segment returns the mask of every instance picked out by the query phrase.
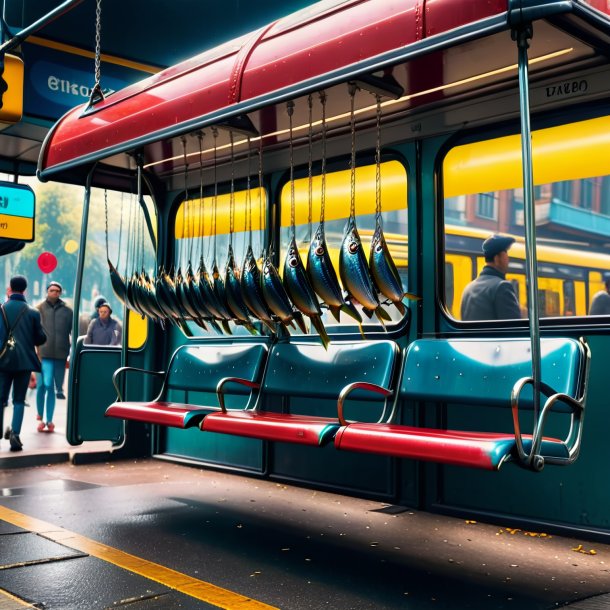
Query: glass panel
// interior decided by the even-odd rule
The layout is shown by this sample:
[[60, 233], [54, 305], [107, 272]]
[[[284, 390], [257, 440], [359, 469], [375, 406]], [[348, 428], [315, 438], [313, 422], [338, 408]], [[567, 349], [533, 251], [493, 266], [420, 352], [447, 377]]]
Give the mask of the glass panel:
[[[594, 314], [610, 314], [610, 296], [605, 290], [604, 279], [610, 275], [610, 251], [607, 237], [610, 232], [610, 159], [607, 152], [610, 142], [610, 117], [601, 117], [532, 132], [537, 234], [538, 284], [541, 318]], [[445, 191], [444, 209], [445, 231], [445, 262], [453, 265], [453, 276], [446, 275], [445, 300], [448, 313], [459, 319], [503, 319], [517, 316], [504, 314], [498, 295], [503, 294], [503, 304], [516, 297], [522, 317], [527, 315], [527, 295], [525, 280], [524, 220], [520, 136], [514, 135], [461, 145], [449, 150], [443, 165]], [[483, 241], [496, 232], [514, 238], [514, 245], [509, 246], [507, 260], [502, 260], [503, 254], [484, 260]], [[512, 285], [512, 293], [505, 292], [507, 285], [500, 282], [505, 277]], [[492, 303], [491, 309], [477, 306]], [[471, 303], [478, 304], [472, 313]], [[483, 278], [477, 278], [484, 267]], [[597, 302], [591, 312], [594, 296]]]
[[[407, 177], [405, 167], [397, 161], [388, 161], [380, 165], [380, 184], [383, 230], [390, 253], [400, 276], [404, 290], [408, 292], [407, 213]], [[351, 171], [345, 170], [326, 174], [325, 229], [326, 239], [334, 269], [340, 279], [339, 254], [350, 209], [351, 189]], [[302, 260], [305, 265], [312, 237], [320, 221], [322, 176], [313, 176], [311, 187], [311, 210], [309, 177], [294, 181], [295, 201], [295, 233]], [[357, 229], [368, 261], [371, 241], [375, 228], [376, 190], [376, 165], [357, 167], [356, 174], [355, 201]], [[290, 239], [291, 209], [291, 188], [289, 182], [282, 188], [281, 197], [280, 273], [283, 268], [286, 249]], [[339, 323], [324, 306], [321, 319], [326, 327], [353, 326], [354, 319], [341, 312]], [[381, 296], [385, 311], [389, 314], [391, 324], [403, 318], [397, 308]], [[375, 316], [369, 319], [359, 304], [355, 304], [366, 324], [381, 325]]]

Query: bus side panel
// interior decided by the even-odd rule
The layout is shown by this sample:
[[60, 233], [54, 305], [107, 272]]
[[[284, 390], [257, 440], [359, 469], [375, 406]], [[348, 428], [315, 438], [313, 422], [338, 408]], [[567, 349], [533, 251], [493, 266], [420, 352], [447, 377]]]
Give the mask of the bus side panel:
[[[610, 529], [610, 489], [607, 484], [607, 471], [610, 464], [610, 445], [607, 441], [607, 363], [610, 356], [610, 337], [598, 336], [588, 338], [592, 353], [590, 381], [581, 453], [576, 463], [567, 468], [546, 467], [542, 473], [534, 473], [508, 463], [498, 472], [486, 472], [454, 467], [442, 467], [442, 475], [439, 479], [439, 500], [430, 494], [425, 505], [443, 509], [457, 508], [461, 511], [485, 512], [511, 519], [529, 519], [580, 528], [597, 528], [605, 530]], [[465, 429], [511, 430], [510, 414], [506, 409], [486, 410], [479, 409], [470, 414], [463, 410], [453, 413], [449, 410], [448, 427], [461, 427]], [[549, 435], [562, 435], [561, 431], [552, 428], [547, 431]]]

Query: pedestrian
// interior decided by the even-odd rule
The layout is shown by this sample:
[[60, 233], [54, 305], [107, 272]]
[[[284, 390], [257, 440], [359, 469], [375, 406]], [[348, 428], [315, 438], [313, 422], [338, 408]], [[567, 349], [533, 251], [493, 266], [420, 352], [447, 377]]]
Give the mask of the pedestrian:
[[598, 292], [593, 296], [589, 311], [589, 315], [606, 315], [610, 314], [610, 274], [606, 273], [604, 276], [605, 289]]
[[122, 337], [122, 328], [120, 323], [111, 317], [112, 309], [108, 303], [103, 303], [98, 307], [99, 317], [91, 321], [83, 344], [102, 345], [121, 345]]
[[461, 310], [462, 320], [470, 321], [481, 320], [494, 320], [513, 319], [521, 317], [521, 309], [514, 289], [511, 282], [506, 280], [506, 273], [509, 267], [509, 258], [508, 251], [515, 241], [513, 237], [498, 234], [494, 234], [483, 242], [482, 247], [486, 263], [478, 277], [467, 285], [462, 295]]
[[[27, 304], [24, 294], [27, 287], [27, 281], [24, 276], [16, 275], [10, 279], [9, 290], [9, 299], [7, 303], [1, 305], [15, 340], [15, 346], [10, 357], [7, 355], [6, 359], [0, 359], [0, 396], [8, 398], [9, 389], [12, 383], [13, 389], [13, 414], [11, 426], [6, 429], [4, 436], [10, 443], [10, 451], [20, 451], [23, 447], [20, 436], [24, 413], [25, 399], [32, 371], [41, 371], [40, 362], [36, 353], [36, 347], [43, 345], [47, 338], [41, 323], [41, 317], [38, 311]], [[0, 430], [3, 426], [3, 409], [0, 409]], [[4, 315], [0, 323], [4, 324]]]
[[[42, 433], [46, 428], [48, 432], [53, 432], [55, 428], [53, 420], [56, 398], [55, 387], [62, 389], [64, 380], [67, 359], [70, 351], [70, 336], [72, 327], [73, 315], [72, 309], [60, 298], [63, 290], [60, 283], [52, 280], [47, 286], [47, 298], [36, 306], [41, 315], [42, 324], [49, 340], [39, 351], [42, 364], [42, 373], [37, 392], [37, 430]], [[57, 398], [64, 399], [65, 395], [61, 391], [57, 393]]]
[[95, 299], [94, 304], [94, 308], [93, 312], [89, 314], [83, 312], [79, 317], [79, 336], [86, 335], [90, 322], [95, 319], [99, 318], [99, 309], [100, 305], [107, 302], [106, 298], [101, 295]]

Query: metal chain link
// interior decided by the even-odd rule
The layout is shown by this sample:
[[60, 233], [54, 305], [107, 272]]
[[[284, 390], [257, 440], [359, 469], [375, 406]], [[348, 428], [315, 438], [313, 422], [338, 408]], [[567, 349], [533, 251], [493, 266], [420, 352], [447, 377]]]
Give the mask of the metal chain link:
[[356, 212], [355, 200], [356, 190], [356, 157], [355, 134], [355, 96], [357, 87], [353, 84], [349, 84], [350, 104], [350, 121], [351, 143], [351, 151], [350, 168], [351, 172], [350, 179], [350, 218], [355, 218]]
[[101, 0], [97, 0], [96, 5], [95, 35], [95, 87], [99, 88], [101, 81]]
[[291, 192], [290, 196], [291, 202], [291, 223], [292, 237], [294, 237], [296, 220], [295, 207], [295, 197], [294, 174], [294, 163], [293, 140], [293, 124], [294, 102], [290, 100], [287, 104], [287, 111], [289, 118], [289, 148], [290, 180], [290, 186]]
[[309, 112], [308, 119], [309, 122], [308, 127], [308, 211], [309, 241], [311, 241], [312, 227], [313, 199], [313, 178], [312, 174], [313, 158], [312, 154], [313, 142], [313, 101], [311, 93], [308, 97], [308, 108]]
[[322, 147], [321, 170], [321, 203], [320, 222], [323, 222], [325, 217], [326, 182], [326, 107], [326, 94], [323, 90], [319, 95], [322, 107]]
[[376, 100], [377, 104], [376, 109], [376, 150], [375, 154], [376, 170], [375, 184], [376, 186], [376, 215], [380, 216], [382, 208], [381, 205], [381, 147], [380, 143], [381, 137], [381, 99], [379, 95], [376, 95]]

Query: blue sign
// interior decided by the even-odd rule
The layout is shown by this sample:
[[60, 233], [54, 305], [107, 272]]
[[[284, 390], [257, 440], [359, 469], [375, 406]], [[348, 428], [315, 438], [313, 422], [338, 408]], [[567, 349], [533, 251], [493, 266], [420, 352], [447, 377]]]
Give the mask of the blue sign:
[[35, 195], [32, 189], [26, 185], [9, 182], [0, 181], [0, 238], [27, 241], [34, 241]]
[[[24, 87], [24, 115], [55, 121], [72, 108], [89, 101], [90, 93], [95, 81], [94, 72], [94, 59], [29, 42], [22, 46], [26, 73]], [[125, 87], [150, 75], [149, 72], [109, 62], [101, 62], [101, 85], [105, 95]]]

